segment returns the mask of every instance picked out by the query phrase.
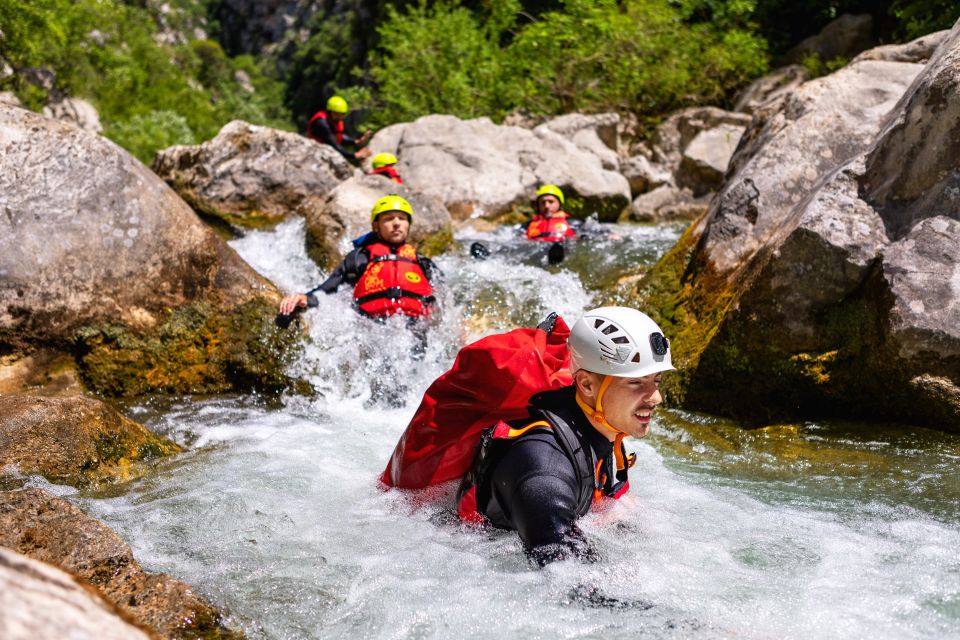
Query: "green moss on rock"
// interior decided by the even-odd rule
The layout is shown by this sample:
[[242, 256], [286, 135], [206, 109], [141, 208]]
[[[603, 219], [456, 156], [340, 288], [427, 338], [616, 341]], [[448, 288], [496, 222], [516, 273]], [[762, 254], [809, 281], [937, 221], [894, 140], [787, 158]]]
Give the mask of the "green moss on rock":
[[163, 324], [151, 331], [139, 331], [123, 325], [109, 324], [85, 327], [75, 335], [80, 374], [87, 387], [104, 395], [118, 397], [157, 393], [216, 393], [253, 390], [276, 392], [289, 387], [293, 383], [284, 372], [292, 357], [298, 338], [297, 332], [279, 330], [273, 323], [276, 311], [272, 302], [262, 298], [255, 298], [229, 309], [220, 309], [203, 302], [169, 310]]

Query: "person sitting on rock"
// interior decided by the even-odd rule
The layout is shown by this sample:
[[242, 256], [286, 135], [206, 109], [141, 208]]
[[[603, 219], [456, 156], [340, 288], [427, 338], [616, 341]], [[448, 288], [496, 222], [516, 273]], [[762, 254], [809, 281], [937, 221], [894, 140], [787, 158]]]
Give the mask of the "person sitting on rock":
[[537, 190], [535, 202], [537, 210], [534, 216], [526, 225], [526, 236], [529, 240], [553, 242], [559, 242], [575, 236], [575, 232], [571, 224], [570, 217], [562, 208], [564, 204], [564, 194], [558, 186], [548, 184], [542, 186]]
[[[326, 102], [326, 109], [316, 112], [309, 121], [307, 127], [307, 136], [311, 139], [330, 146], [334, 148], [349, 161], [354, 162], [369, 156], [371, 151], [367, 148], [360, 148], [369, 138], [370, 132], [366, 132], [358, 138], [353, 138], [345, 133], [345, 118], [348, 112], [348, 106], [345, 99], [335, 95]], [[354, 152], [348, 151], [343, 145], [349, 145], [359, 148]]]
[[372, 171], [367, 175], [383, 175], [387, 177], [398, 184], [404, 184], [395, 167], [398, 161], [394, 155], [389, 153], [379, 153], [372, 157]]
[[280, 303], [280, 316], [287, 317], [299, 309], [319, 306], [317, 292], [332, 294], [343, 284], [352, 285], [354, 301], [360, 313], [371, 318], [386, 318], [399, 312], [415, 320], [430, 315], [435, 301], [431, 281], [438, 272], [432, 261], [421, 255], [407, 241], [413, 217], [412, 207], [404, 197], [391, 194], [379, 199], [371, 211], [371, 232], [354, 242], [358, 247], [350, 252], [323, 283], [305, 293], [296, 293], [285, 296]]
[[575, 523], [577, 519], [628, 492], [628, 471], [637, 458], [627, 454], [622, 441], [626, 436], [642, 438], [648, 435], [653, 414], [663, 399], [660, 390], [661, 374], [673, 369], [669, 342], [655, 322], [640, 311], [626, 307], [603, 307], [586, 312], [574, 325], [567, 341], [573, 385], [535, 394], [529, 399], [528, 418], [495, 424], [482, 439], [472, 470], [464, 479], [458, 492], [459, 513], [470, 520], [477, 514], [496, 527], [517, 531], [528, 554], [541, 565], [571, 556], [589, 560], [597, 556]]

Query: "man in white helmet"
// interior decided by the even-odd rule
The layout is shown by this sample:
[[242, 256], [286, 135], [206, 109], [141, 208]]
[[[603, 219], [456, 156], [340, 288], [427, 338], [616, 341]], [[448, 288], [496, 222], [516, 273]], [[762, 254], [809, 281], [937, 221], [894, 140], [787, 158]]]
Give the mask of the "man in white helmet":
[[655, 322], [639, 311], [625, 307], [605, 307], [589, 311], [573, 325], [568, 343], [574, 383], [567, 388], [539, 393], [531, 397], [528, 419], [499, 424], [481, 440], [481, 449], [460, 490], [462, 516], [463, 497], [475, 488], [476, 510], [495, 526], [518, 531], [527, 551], [540, 565], [572, 555], [589, 558], [592, 552], [574, 522], [598, 502], [621, 496], [628, 490], [628, 470], [635, 460], [635, 455], [627, 456], [622, 441], [625, 436], [644, 438], [649, 432], [651, 419], [662, 398], [659, 387], [662, 372], [673, 370], [669, 342]]

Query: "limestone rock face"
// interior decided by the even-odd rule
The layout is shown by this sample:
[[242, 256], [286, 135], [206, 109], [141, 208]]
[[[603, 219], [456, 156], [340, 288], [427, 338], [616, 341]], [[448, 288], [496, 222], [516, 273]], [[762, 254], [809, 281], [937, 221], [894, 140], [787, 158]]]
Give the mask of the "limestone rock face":
[[565, 191], [568, 212], [581, 217], [596, 213], [602, 220], [615, 220], [630, 202], [629, 184], [624, 176], [605, 168], [599, 157], [545, 126], [538, 127], [533, 131], [518, 127], [494, 125], [488, 118], [461, 120], [453, 116], [431, 115], [412, 122], [393, 126], [375, 136], [370, 148], [377, 152], [390, 152], [398, 157], [405, 185], [411, 189], [439, 199], [455, 217], [492, 216], [511, 211], [514, 207], [528, 203], [539, 184], [556, 184]]
[[698, 196], [717, 189], [722, 186], [725, 172], [746, 128], [723, 123], [713, 128], [702, 131], [693, 138], [684, 150], [677, 178], [678, 184], [689, 188]]
[[639, 222], [658, 222], [676, 220], [691, 220], [705, 213], [708, 207], [707, 202], [702, 198], [697, 200], [689, 189], [682, 189], [669, 185], [663, 185], [637, 197], [632, 203], [630, 213], [630, 219]]
[[[865, 60], [798, 88], [769, 113], [760, 113], [733, 161], [734, 172], [705, 219], [640, 287], [648, 302], [665, 310], [661, 319], [672, 327], [681, 373], [677, 391], [693, 406], [762, 421], [774, 416], [833, 415], [899, 420], [960, 431], [960, 180], [960, 102], [951, 99], [960, 83], [960, 22], [924, 68], [916, 64]], [[686, 274], [671, 298], [658, 294], [669, 274]]]
[[801, 62], [806, 56], [815, 55], [825, 62], [841, 57], [849, 59], [872, 46], [875, 42], [873, 35], [873, 19], [869, 14], [857, 15], [844, 14], [838, 17], [825, 26], [821, 32], [804, 40], [784, 55], [784, 59], [789, 62]]
[[89, 102], [78, 98], [66, 98], [61, 101], [49, 104], [43, 108], [43, 115], [47, 117], [74, 123], [81, 128], [94, 133], [102, 133], [102, 128], [98, 112]]
[[427, 196], [395, 183], [382, 175], [368, 175], [354, 178], [339, 185], [307, 216], [307, 239], [309, 253], [317, 263], [328, 269], [333, 269], [353, 247], [351, 241], [371, 230], [370, 216], [372, 208], [378, 199], [388, 194], [397, 194], [408, 200], [414, 212], [409, 241], [426, 255], [434, 255], [441, 252], [452, 242], [451, 218], [443, 203], [433, 197]]
[[645, 155], [636, 155], [622, 161], [620, 170], [629, 181], [631, 192], [635, 195], [644, 194], [665, 185], [673, 185], [675, 181], [672, 174], [660, 166], [653, 163]]
[[949, 34], [951, 30], [944, 30], [927, 34], [907, 43], [878, 46], [861, 53], [854, 58], [854, 62], [865, 60], [882, 60], [894, 62], [902, 62], [924, 64], [933, 56], [936, 50]]
[[104, 138], [22, 109], [0, 105], [0, 264], [0, 351], [24, 355], [42, 345], [73, 353], [78, 358], [86, 384], [105, 393], [123, 395], [153, 390], [196, 392], [260, 386], [276, 388], [285, 385], [280, 363], [284, 336], [272, 338], [263, 331], [271, 325], [278, 292], [196, 217], [195, 213], [171, 189], [132, 156]]
[[126, 480], [140, 475], [148, 469], [146, 462], [182, 450], [175, 443], [122, 416], [113, 408], [98, 400], [79, 396], [50, 398], [21, 395], [1, 395], [0, 400], [0, 470], [13, 466], [23, 475], [39, 474], [58, 484], [84, 485], [113, 480]]
[[161, 151], [154, 160], [151, 168], [199, 212], [221, 218], [233, 224], [254, 226], [276, 222], [289, 215], [304, 215], [326, 194], [343, 181], [355, 175], [357, 171], [334, 149], [294, 133], [233, 121], [224, 126], [216, 137], [198, 146], [177, 146]]
[[738, 112], [753, 114], [763, 106], [775, 101], [780, 100], [786, 95], [792, 92], [809, 79], [809, 73], [802, 65], [788, 65], [788, 66], [777, 69], [751, 83], [738, 97], [734, 110]]
[[166, 638], [191, 638], [196, 637], [235, 638], [239, 635], [223, 626], [220, 613], [204, 599], [194, 594], [189, 586], [164, 574], [152, 574], [144, 572], [123, 540], [106, 525], [85, 515], [71, 503], [39, 489], [0, 492], [0, 546], [7, 547], [32, 559], [47, 563], [74, 574], [92, 585], [126, 617]]
[[534, 129], [535, 134], [538, 130], [553, 132], [569, 140], [582, 149], [597, 156], [601, 161], [603, 168], [608, 170], [617, 171], [619, 167], [618, 146], [618, 126], [620, 122], [620, 116], [614, 113], [592, 115], [578, 114], [568, 114], [550, 120]]
[[67, 573], [50, 565], [0, 547], [0, 636], [8, 640], [34, 640], [42, 638], [100, 638], [104, 640], [148, 640], [149, 636], [144, 631], [121, 618], [116, 608], [89, 586]]
[[746, 114], [730, 112], [714, 107], [692, 107], [673, 114], [657, 127], [653, 136], [653, 161], [659, 164], [672, 173], [678, 170], [683, 160], [684, 153], [693, 140], [702, 133], [718, 127], [744, 128], [751, 123], [751, 116]]

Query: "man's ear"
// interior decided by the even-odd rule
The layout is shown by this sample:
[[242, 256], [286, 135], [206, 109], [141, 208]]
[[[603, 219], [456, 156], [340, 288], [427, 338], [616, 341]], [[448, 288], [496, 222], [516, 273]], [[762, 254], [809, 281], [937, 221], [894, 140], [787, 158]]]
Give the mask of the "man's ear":
[[597, 376], [585, 370], [581, 369], [574, 374], [574, 381], [577, 389], [584, 398], [588, 400], [594, 400], [599, 387]]

